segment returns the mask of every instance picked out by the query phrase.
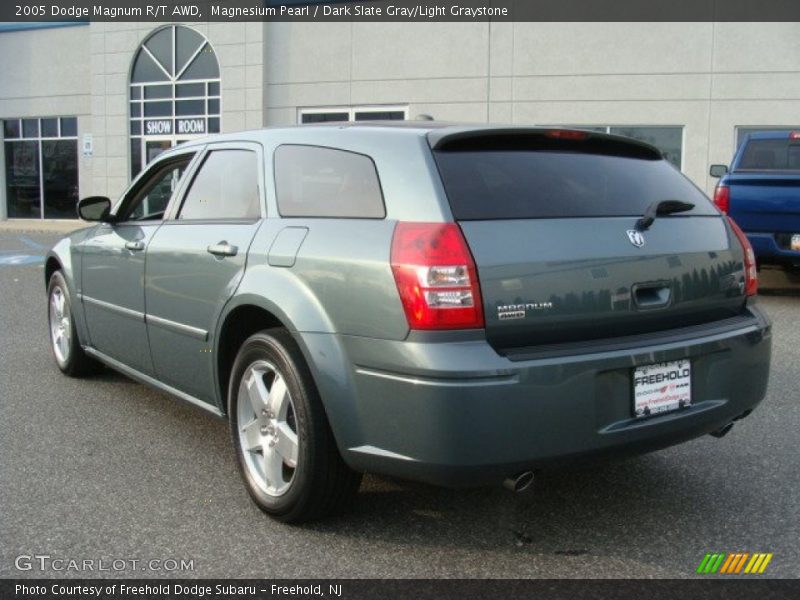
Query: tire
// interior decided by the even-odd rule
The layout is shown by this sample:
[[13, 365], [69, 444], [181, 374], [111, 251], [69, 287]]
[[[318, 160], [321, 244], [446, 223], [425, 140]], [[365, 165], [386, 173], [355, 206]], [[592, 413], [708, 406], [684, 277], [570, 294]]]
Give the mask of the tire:
[[358, 490], [362, 475], [347, 467], [338, 450], [319, 395], [303, 356], [291, 335], [285, 329], [270, 329], [254, 334], [243, 343], [233, 364], [228, 392], [228, 411], [237, 462], [248, 492], [259, 508], [277, 520], [288, 523], [307, 522], [339, 512], [352, 500]]
[[61, 271], [57, 270], [51, 275], [48, 285], [47, 293], [48, 299], [48, 328], [50, 336], [50, 348], [56, 363], [60, 370], [65, 374], [72, 377], [82, 377], [97, 371], [99, 364], [87, 355], [82, 349], [71, 308], [71, 298], [66, 281]]

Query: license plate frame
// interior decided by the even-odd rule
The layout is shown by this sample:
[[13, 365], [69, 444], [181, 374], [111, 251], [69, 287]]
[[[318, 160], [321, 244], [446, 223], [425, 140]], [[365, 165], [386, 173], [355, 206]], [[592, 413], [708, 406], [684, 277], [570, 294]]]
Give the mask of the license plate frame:
[[689, 359], [643, 365], [633, 368], [632, 375], [633, 398], [632, 409], [635, 418], [643, 418], [665, 414], [690, 407], [692, 403], [692, 365]]

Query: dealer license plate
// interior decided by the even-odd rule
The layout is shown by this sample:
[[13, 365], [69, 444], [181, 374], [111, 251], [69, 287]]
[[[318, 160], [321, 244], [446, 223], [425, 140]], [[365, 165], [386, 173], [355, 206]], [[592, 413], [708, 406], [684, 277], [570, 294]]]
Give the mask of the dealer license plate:
[[639, 367], [634, 370], [634, 416], [643, 417], [669, 412], [691, 405], [691, 364], [689, 360], [680, 360], [671, 362], [655, 364]]

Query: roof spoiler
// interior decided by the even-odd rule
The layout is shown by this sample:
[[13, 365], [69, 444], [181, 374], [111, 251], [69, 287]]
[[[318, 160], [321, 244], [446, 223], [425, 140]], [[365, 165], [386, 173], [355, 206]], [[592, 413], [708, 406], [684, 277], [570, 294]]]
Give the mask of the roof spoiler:
[[468, 127], [434, 129], [427, 133], [428, 143], [433, 150], [477, 150], [484, 149], [525, 150], [551, 150], [566, 149], [590, 153], [609, 154], [656, 160], [664, 158], [660, 150], [649, 144], [627, 137], [577, 129], [551, 128], [474, 126]]

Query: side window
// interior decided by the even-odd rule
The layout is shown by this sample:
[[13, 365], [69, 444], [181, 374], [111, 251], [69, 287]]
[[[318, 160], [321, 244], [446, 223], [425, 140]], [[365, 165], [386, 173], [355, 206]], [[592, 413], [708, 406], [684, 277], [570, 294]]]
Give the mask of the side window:
[[151, 172], [144, 176], [143, 183], [134, 190], [131, 198], [126, 200], [120, 212], [120, 221], [135, 221], [158, 220], [162, 219], [170, 199], [175, 191], [193, 155], [194, 154], [184, 156], [161, 165], [154, 165]]
[[261, 217], [261, 202], [258, 183], [258, 155], [254, 151], [233, 149], [211, 151], [202, 164], [187, 193], [177, 219], [186, 220], [213, 219], [256, 219]]
[[328, 148], [294, 145], [283, 145], [275, 150], [275, 174], [277, 201], [280, 214], [287, 217], [385, 218], [385, 210], [381, 188], [375, 166], [369, 157], [356, 153]]

